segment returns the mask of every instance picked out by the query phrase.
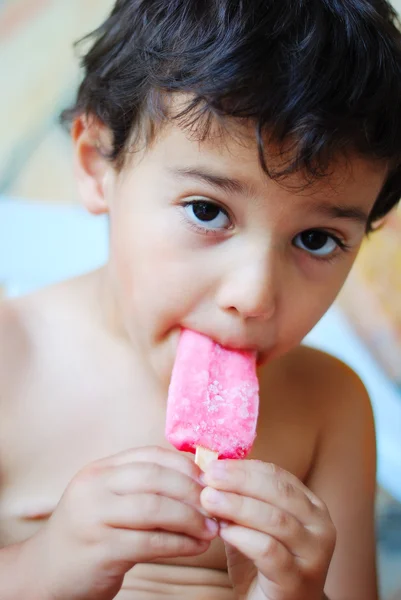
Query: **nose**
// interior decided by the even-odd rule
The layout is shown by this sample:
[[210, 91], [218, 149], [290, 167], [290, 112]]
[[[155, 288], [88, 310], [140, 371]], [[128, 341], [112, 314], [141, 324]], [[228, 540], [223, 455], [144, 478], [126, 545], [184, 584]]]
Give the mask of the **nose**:
[[245, 319], [255, 319], [268, 320], [274, 316], [277, 304], [279, 283], [275, 271], [272, 253], [263, 258], [257, 257], [250, 257], [235, 266], [231, 265], [222, 281], [218, 294], [218, 306], [226, 312], [235, 312]]

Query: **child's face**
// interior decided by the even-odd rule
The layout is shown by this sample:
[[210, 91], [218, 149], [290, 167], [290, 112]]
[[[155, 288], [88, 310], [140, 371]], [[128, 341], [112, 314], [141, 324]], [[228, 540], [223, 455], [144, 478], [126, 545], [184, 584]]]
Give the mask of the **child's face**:
[[367, 217], [384, 181], [385, 167], [355, 158], [334, 167], [333, 175], [307, 188], [301, 175], [292, 176], [283, 187], [268, 178], [260, 166], [255, 142], [243, 137], [241, 145], [232, 137], [201, 142], [191, 140], [180, 128], [168, 125], [145, 153], [135, 155], [118, 176], [110, 166], [104, 193], [110, 217], [111, 254], [109, 271], [115, 314], [132, 341], [150, 350], [160, 347], [183, 327], [197, 330], [232, 348], [255, 348], [263, 361], [282, 354], [299, 343], [333, 302], [349, 272], [363, 238]]

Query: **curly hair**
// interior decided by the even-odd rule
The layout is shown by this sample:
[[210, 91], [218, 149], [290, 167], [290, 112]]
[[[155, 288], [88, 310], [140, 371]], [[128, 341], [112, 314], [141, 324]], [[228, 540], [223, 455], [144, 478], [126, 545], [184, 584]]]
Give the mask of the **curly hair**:
[[[229, 117], [248, 120], [254, 124], [261, 165], [270, 178], [281, 179], [301, 169], [311, 180], [325, 176], [334, 156], [351, 152], [388, 164], [388, 176], [370, 215], [368, 230], [397, 204], [401, 193], [401, 38], [395, 11], [385, 0], [118, 0], [109, 17], [98, 29], [84, 39], [94, 41], [82, 60], [84, 76], [75, 105], [62, 113], [62, 121], [67, 124], [81, 114], [94, 115], [111, 130], [114, 144], [109, 158], [122, 168], [128, 149], [145, 122], [154, 124], [173, 117], [203, 140], [209, 134], [211, 122]], [[172, 117], [163, 109], [163, 98], [174, 93], [183, 93], [189, 97], [185, 107]], [[266, 142], [273, 142], [280, 148], [291, 148], [279, 170], [269, 163]]]

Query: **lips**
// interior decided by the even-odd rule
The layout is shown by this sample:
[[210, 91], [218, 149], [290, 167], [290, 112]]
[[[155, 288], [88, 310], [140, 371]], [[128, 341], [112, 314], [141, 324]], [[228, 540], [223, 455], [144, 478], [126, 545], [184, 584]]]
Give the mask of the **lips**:
[[212, 337], [214, 341], [226, 349], [234, 351], [243, 352], [256, 353], [256, 362], [257, 366], [261, 366], [267, 362], [269, 355], [269, 350], [265, 348], [261, 351], [260, 346], [243, 344], [241, 343], [222, 343], [218, 340]]
[[[218, 336], [211, 332], [201, 331], [198, 329], [193, 328], [194, 331], [206, 336], [224, 348], [228, 350], [234, 351], [256, 353], [257, 364], [265, 361], [268, 353], [265, 346], [260, 344], [251, 343], [243, 337], [239, 336], [235, 337], [231, 335], [226, 337], [224, 336]], [[191, 327], [187, 327], [187, 329], [191, 329]]]
[[228, 350], [255, 353], [261, 352], [261, 346], [257, 344], [251, 344], [246, 340], [239, 338], [227, 337], [227, 338], [215, 336], [215, 335], [202, 332], [199, 332], [213, 340], [216, 343]]

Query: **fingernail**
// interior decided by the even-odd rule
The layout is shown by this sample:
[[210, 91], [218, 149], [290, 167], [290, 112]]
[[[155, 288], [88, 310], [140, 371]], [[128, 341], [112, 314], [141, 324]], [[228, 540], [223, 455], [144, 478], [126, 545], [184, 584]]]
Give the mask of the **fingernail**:
[[210, 488], [205, 488], [204, 495], [206, 497], [206, 501], [212, 504], [219, 504], [223, 503], [224, 499], [224, 494], [219, 491], [209, 487]]
[[221, 520], [219, 522], [220, 529], [224, 529], [228, 527], [231, 524], [227, 521]]
[[206, 522], [206, 526], [209, 532], [213, 534], [217, 534], [219, 529], [219, 525], [218, 524], [214, 519], [208, 518], [204, 521]]

